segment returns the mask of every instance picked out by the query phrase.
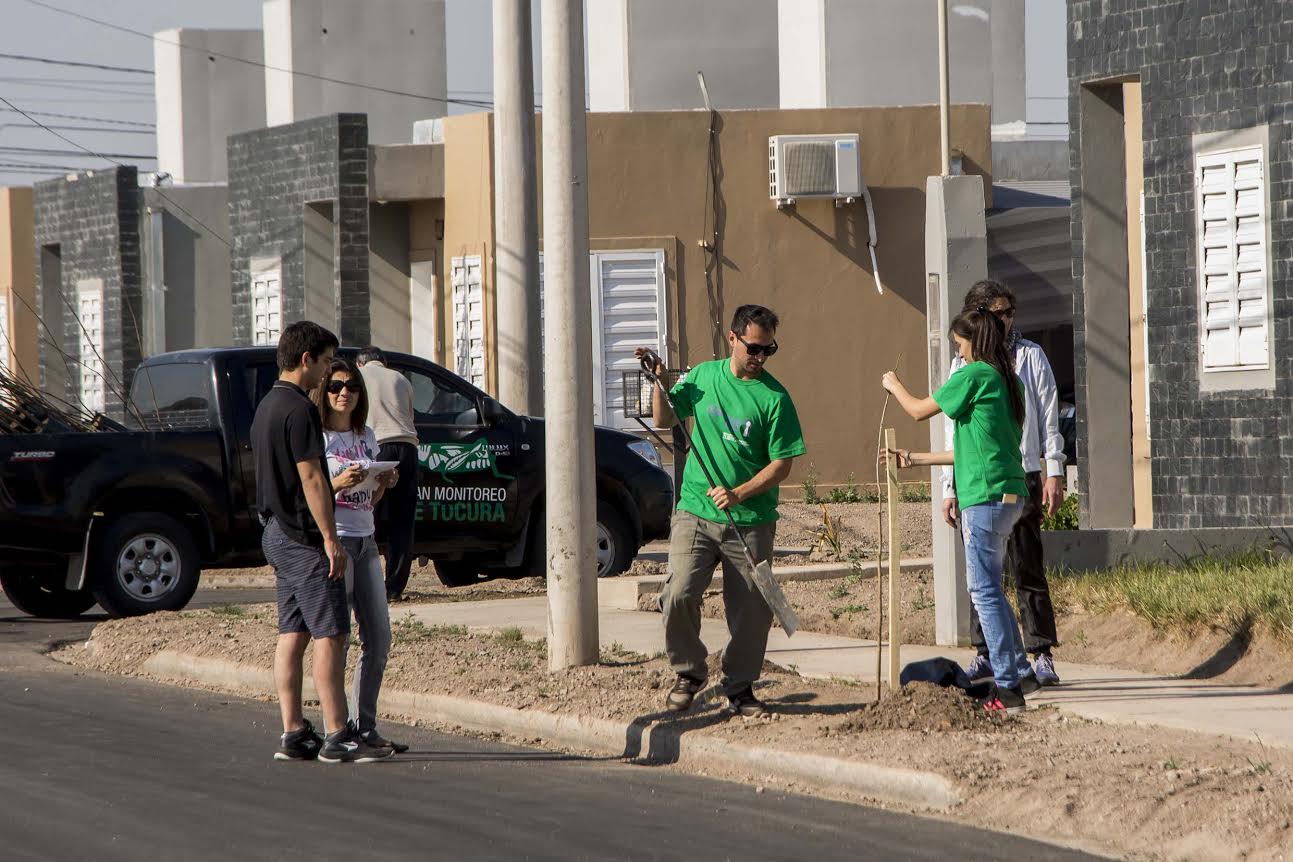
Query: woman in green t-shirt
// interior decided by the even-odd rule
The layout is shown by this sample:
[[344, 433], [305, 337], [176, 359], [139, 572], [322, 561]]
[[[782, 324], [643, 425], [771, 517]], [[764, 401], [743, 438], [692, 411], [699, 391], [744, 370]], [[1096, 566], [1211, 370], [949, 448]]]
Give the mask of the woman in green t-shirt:
[[1007, 540], [1022, 511], [1028, 491], [1019, 452], [1025, 409], [1023, 387], [1015, 374], [1005, 338], [1004, 324], [985, 307], [961, 313], [952, 323], [950, 331], [965, 362], [931, 398], [914, 398], [893, 372], [885, 373], [882, 384], [914, 419], [922, 421], [945, 412], [954, 424], [953, 452], [917, 453], [902, 449], [894, 453], [899, 467], [953, 464], [962, 535], [965, 541], [967, 581], [971, 598], [981, 621], [994, 668], [995, 690], [982, 701], [985, 709], [1014, 713], [1025, 707], [1021, 683], [1030, 670], [1017, 621], [1003, 590], [1001, 580]]

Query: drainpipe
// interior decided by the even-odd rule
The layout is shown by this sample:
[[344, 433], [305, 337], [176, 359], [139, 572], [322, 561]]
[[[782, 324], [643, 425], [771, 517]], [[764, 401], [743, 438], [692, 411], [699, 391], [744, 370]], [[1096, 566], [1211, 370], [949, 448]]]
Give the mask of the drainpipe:
[[164, 250], [163, 243], [164, 209], [148, 207], [146, 211], [149, 228], [148, 263], [148, 289], [147, 300], [144, 306], [144, 327], [142, 351], [146, 357], [166, 352], [165, 321]]
[[938, 33], [940, 97], [941, 171], [943, 176], [951, 176], [951, 168], [949, 106], [949, 70], [947, 0], [936, 0], [938, 15]]

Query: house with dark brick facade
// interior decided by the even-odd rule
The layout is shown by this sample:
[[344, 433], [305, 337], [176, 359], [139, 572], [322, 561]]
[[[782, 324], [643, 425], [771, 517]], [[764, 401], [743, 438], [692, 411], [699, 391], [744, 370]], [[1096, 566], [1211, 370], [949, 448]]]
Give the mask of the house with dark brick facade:
[[1097, 528], [1262, 528], [1293, 523], [1293, 2], [1277, 0], [1070, 0], [1068, 6], [1075, 360], [1082, 525]]

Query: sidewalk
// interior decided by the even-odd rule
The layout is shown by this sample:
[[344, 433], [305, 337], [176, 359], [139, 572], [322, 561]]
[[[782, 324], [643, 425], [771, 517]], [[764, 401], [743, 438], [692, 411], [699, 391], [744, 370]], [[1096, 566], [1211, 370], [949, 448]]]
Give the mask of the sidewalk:
[[[1293, 748], [1293, 693], [1247, 686], [1226, 686], [1104, 667], [1060, 662], [1057, 666], [1065, 685], [1041, 691], [1029, 697], [1030, 704], [1052, 704], [1075, 715], [1111, 722], [1147, 724], [1260, 741], [1264, 744]], [[801, 631], [790, 639], [779, 629], [771, 631], [767, 659], [809, 677], [875, 681], [875, 642]], [[399, 605], [392, 608], [392, 622], [412, 616], [426, 625], [460, 625], [475, 631], [494, 631], [514, 627], [533, 640], [545, 637], [547, 613], [546, 596], [473, 602]], [[624, 649], [652, 656], [664, 651], [663, 632], [659, 613], [601, 608], [599, 617], [600, 641], [605, 648], [617, 642]], [[973, 657], [972, 650], [910, 645], [901, 648], [903, 663], [941, 655], [965, 664]], [[711, 650], [719, 650], [728, 640], [723, 620], [703, 619], [702, 636]]]

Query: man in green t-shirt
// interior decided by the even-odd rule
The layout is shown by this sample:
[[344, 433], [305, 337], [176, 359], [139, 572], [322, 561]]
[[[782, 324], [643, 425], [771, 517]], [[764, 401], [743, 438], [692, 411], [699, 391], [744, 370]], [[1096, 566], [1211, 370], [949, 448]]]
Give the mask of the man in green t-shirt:
[[[729, 511], [758, 562], [772, 559], [779, 486], [789, 475], [794, 458], [806, 451], [797, 414], [787, 390], [763, 367], [776, 350], [777, 315], [765, 307], [745, 304], [735, 311], [728, 336], [731, 358], [705, 362], [692, 369], [673, 386], [668, 401], [657, 386], [653, 395], [653, 420], [658, 428], [670, 428], [680, 420], [694, 419], [693, 447], [684, 471], [679, 505], [672, 522], [668, 580], [662, 595], [667, 653], [678, 678], [666, 701], [673, 711], [686, 711], [707, 680], [707, 649], [700, 638], [702, 600], [719, 562], [723, 567], [723, 594], [730, 641], [723, 654], [723, 684], [732, 712], [749, 718], [765, 714], [766, 706], [753, 695], [753, 684], [760, 675], [773, 614], [752, 580], [741, 545], [722, 511]], [[697, 458], [703, 458], [719, 486], [711, 489]], [[663, 366], [654, 369], [666, 386]]]

